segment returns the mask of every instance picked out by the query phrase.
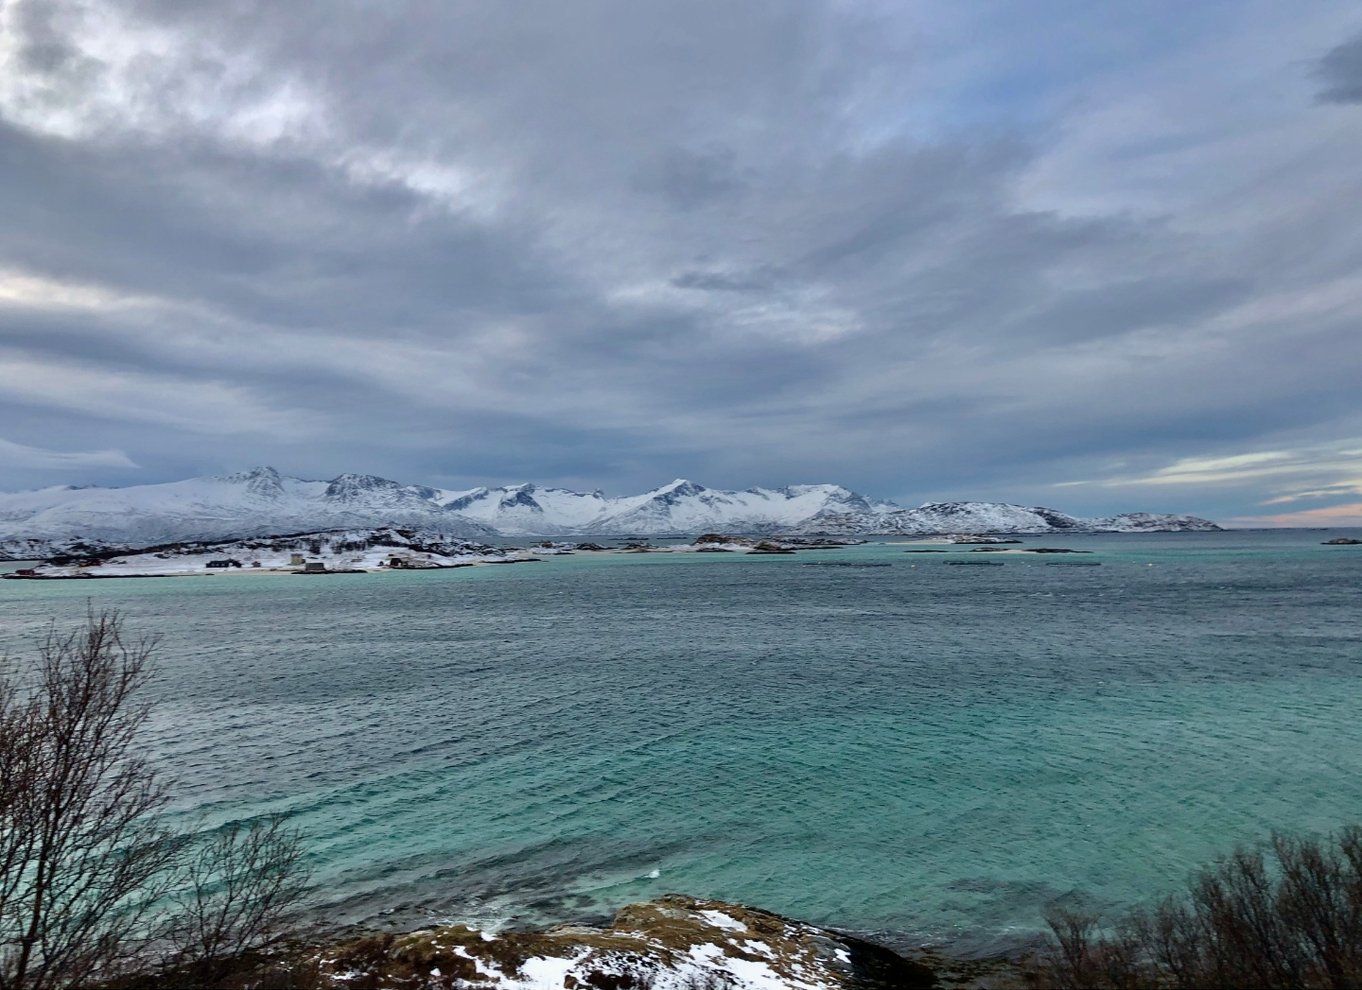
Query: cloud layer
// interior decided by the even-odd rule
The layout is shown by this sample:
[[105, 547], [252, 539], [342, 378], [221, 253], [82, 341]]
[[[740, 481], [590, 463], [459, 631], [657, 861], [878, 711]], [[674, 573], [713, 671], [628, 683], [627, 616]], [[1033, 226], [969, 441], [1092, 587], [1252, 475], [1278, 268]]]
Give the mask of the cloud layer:
[[[1138, 482], [1185, 461], [1315, 449], [1362, 435], [1356, 372], [1362, 367], [1362, 226], [1358, 222], [1362, 20], [1349, 5], [1184, 5], [1122, 8], [1035, 4], [996, 12], [956, 5], [424, 3], [378, 7], [134, 0], [0, 0], [0, 358], [0, 432], [18, 448], [127, 450], [148, 481], [269, 461], [298, 474], [354, 469], [449, 485], [526, 480], [630, 490], [682, 474], [722, 487], [832, 479], [882, 496], [1057, 500], [1054, 482], [1093, 479], [1062, 494], [1074, 512], [1148, 508], [1243, 514], [1284, 492], [1244, 475], [1157, 487]], [[3, 487], [47, 483], [64, 464], [12, 457], [0, 466]], [[88, 480], [127, 481], [127, 465], [93, 458]]]

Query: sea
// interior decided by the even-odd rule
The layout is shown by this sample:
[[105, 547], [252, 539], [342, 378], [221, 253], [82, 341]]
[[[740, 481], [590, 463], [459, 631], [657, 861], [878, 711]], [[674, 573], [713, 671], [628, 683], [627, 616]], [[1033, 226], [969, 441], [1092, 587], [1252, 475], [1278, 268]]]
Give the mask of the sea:
[[1082, 550], [1082, 554], [1001, 554], [923, 543], [883, 542], [790, 555], [581, 553], [513, 566], [326, 576], [231, 574], [181, 578], [0, 583], [0, 654], [24, 660], [49, 624], [70, 629], [91, 609], [118, 609], [129, 634], [158, 637], [146, 742], [174, 795], [171, 814], [186, 829], [281, 812], [303, 833], [315, 884], [309, 910], [333, 923], [410, 927], [445, 920], [499, 927], [600, 919], [619, 906], [673, 891], [732, 900], [910, 947], [928, 945], [970, 956], [1012, 951], [1037, 937], [1047, 906], [1073, 902], [1113, 914], [1181, 889], [1196, 868], [1276, 830], [1324, 834], [1362, 819], [1362, 547], [1320, 545], [1343, 530], [1025, 537], [1024, 545]]

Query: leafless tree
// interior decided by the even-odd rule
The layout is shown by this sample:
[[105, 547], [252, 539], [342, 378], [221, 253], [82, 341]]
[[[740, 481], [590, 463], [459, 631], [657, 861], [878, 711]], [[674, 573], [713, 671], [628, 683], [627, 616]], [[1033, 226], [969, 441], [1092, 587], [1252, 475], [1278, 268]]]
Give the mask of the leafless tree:
[[150, 946], [177, 936], [181, 962], [207, 954], [216, 962], [261, 942], [301, 891], [299, 839], [277, 820], [228, 827], [206, 846], [168, 828], [162, 816], [167, 794], [142, 747], [140, 735], [150, 712], [144, 696], [155, 638], [127, 638], [117, 612], [91, 612], [83, 626], [65, 635], [52, 626], [39, 648], [35, 665], [5, 664], [0, 671], [0, 990], [35, 990], [84, 985], [116, 976], [132, 965], [145, 966]]
[[85, 626], [64, 636], [52, 627], [40, 647], [36, 670], [7, 670], [0, 689], [0, 904], [0, 988], [46, 988], [78, 983], [116, 968], [136, 942], [179, 844], [156, 820], [166, 798], [156, 776], [135, 743], [149, 712], [139, 693], [148, 676], [153, 640], [125, 638], [116, 613], [91, 614]]

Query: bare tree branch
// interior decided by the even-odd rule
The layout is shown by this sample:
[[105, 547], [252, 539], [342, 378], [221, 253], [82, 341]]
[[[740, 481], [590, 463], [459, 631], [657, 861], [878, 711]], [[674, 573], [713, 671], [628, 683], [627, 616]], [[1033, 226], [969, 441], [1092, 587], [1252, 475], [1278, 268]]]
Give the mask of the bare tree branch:
[[46, 990], [112, 978], [134, 962], [145, 967], [147, 947], [174, 935], [176, 962], [217, 965], [261, 944], [304, 889], [299, 838], [277, 819], [229, 827], [205, 845], [167, 829], [161, 816], [167, 800], [164, 788], [140, 747], [140, 736], [150, 710], [143, 696], [156, 639], [128, 639], [117, 612], [90, 612], [84, 626], [64, 635], [52, 626], [38, 648], [37, 663], [27, 668], [8, 662], [0, 668], [0, 990]]

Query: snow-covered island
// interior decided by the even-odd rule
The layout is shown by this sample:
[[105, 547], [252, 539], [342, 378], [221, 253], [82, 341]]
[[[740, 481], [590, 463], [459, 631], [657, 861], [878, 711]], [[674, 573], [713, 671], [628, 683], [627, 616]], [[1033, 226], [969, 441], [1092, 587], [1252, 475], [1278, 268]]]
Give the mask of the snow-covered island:
[[581, 553], [660, 553], [721, 552], [751, 554], [790, 554], [799, 550], [830, 549], [864, 541], [805, 537], [758, 539], [734, 535], [706, 534], [687, 544], [655, 545], [645, 541], [623, 542], [615, 546], [547, 540], [528, 547], [502, 547], [466, 541], [438, 531], [381, 528], [370, 530], [340, 530], [217, 541], [178, 542], [143, 548], [118, 548], [95, 542], [73, 542], [41, 563], [0, 576], [16, 579], [60, 579], [292, 573], [313, 575], [437, 569], [540, 561], [547, 557]]
[[554, 545], [528, 549], [507, 549], [465, 541], [444, 533], [385, 528], [374, 530], [338, 530], [222, 541], [193, 541], [162, 544], [144, 548], [119, 548], [92, 541], [70, 545], [40, 564], [3, 576], [22, 578], [95, 578], [252, 573], [349, 573], [382, 570], [451, 568], [484, 563], [511, 563], [539, 559], [540, 555], [563, 553], [566, 548]]
[[1219, 530], [1218, 525], [1196, 516], [1132, 513], [1096, 518], [1077, 517], [1051, 508], [990, 502], [932, 502], [910, 509], [830, 484], [725, 491], [679, 479], [643, 494], [609, 497], [599, 491], [583, 493], [531, 484], [455, 491], [356, 474], [343, 474], [327, 481], [292, 478], [263, 467], [236, 474], [122, 488], [65, 486], [0, 495], [0, 559], [28, 560], [79, 554], [92, 547], [148, 548], [175, 543], [239, 540], [250, 537], [389, 528], [443, 534], [446, 540], [488, 545], [499, 539], [546, 538], [560, 540], [612, 537], [691, 537], [703, 533], [743, 534], [752, 537], [990, 534], [1123, 533]]

